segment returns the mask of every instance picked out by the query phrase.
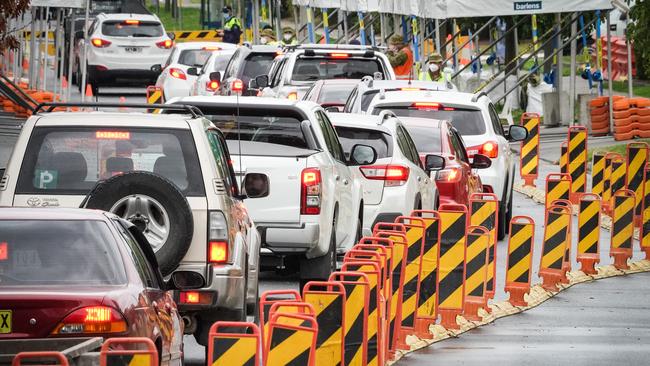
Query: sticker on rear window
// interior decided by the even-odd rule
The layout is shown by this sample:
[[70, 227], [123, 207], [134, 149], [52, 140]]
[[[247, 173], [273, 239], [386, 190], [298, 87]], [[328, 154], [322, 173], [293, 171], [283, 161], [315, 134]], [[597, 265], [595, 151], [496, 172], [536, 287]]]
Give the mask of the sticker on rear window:
[[36, 169], [34, 176], [34, 187], [41, 189], [53, 189], [57, 187], [58, 177], [58, 171], [54, 170], [50, 170]]

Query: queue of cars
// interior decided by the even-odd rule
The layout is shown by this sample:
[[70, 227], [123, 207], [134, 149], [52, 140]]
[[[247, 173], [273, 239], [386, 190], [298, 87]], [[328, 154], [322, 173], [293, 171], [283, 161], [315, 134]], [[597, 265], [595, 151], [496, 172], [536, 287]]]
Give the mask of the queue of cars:
[[[82, 289], [109, 281], [117, 290], [135, 284], [129, 291], [152, 287], [145, 296], [161, 296], [157, 301], [135, 294], [131, 296], [147, 303], [161, 319], [149, 318], [146, 329], [161, 328], [160, 332], [137, 332], [155, 341], [163, 358], [178, 351], [174, 346], [181, 328], [206, 346], [209, 326], [216, 320], [242, 320], [257, 313], [259, 272], [268, 269], [298, 274], [301, 285], [312, 280], [326, 280], [337, 267], [337, 260], [379, 221], [391, 221], [414, 210], [433, 210], [443, 203], [467, 204], [471, 193], [494, 192], [501, 200], [502, 226], [511, 214], [514, 167], [508, 143], [526, 138], [526, 130], [516, 125], [504, 132], [488, 96], [460, 93], [445, 83], [397, 80], [385, 55], [379, 49], [357, 46], [304, 45], [280, 49], [274, 46], [234, 46], [212, 43], [170, 45], [170, 53], [149, 70], [159, 73], [157, 85], [162, 88], [168, 102], [152, 114], [145, 110], [151, 106], [90, 103], [80, 107], [131, 108], [128, 113], [107, 111], [57, 112], [57, 104], [45, 105], [26, 121], [0, 184], [0, 207], [24, 207], [0, 209], [0, 226], [29, 220], [30, 207], [44, 215], [30, 218], [57, 231], [65, 215], [88, 231], [96, 253], [111, 245], [112, 258], [98, 257], [104, 263], [86, 270], [99, 272], [78, 280], [73, 273], [68, 283]], [[28, 230], [14, 229], [14, 236], [0, 237], [0, 302], [11, 308], [15, 326], [8, 337], [43, 337], [65, 328], [71, 336], [86, 329], [85, 321], [99, 314], [115, 321], [109, 326], [87, 325], [105, 337], [136, 334], [122, 328], [144, 322], [121, 305], [93, 300], [52, 313], [45, 333], [29, 333], [13, 286], [49, 286], [54, 289], [67, 283], [28, 277], [34, 266], [48, 268], [47, 248]], [[62, 236], [60, 246], [74, 250], [75, 246]], [[110, 301], [113, 292], [107, 291], [103, 301]], [[133, 39], [132, 24], [124, 24]], [[139, 52], [119, 49], [126, 54]], [[168, 339], [159, 335], [173, 333]]]

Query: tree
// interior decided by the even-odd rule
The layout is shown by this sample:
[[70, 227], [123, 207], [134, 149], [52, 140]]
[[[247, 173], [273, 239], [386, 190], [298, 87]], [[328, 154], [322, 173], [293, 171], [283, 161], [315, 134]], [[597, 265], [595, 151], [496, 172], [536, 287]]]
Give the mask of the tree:
[[650, 75], [650, 1], [637, 1], [635, 5], [631, 9], [630, 18], [632, 20], [628, 26], [627, 31], [627, 35], [633, 42], [637, 65], [640, 71], [639, 76], [645, 76]]
[[19, 47], [18, 39], [12, 34], [16, 29], [9, 29], [9, 24], [10, 20], [21, 16], [29, 7], [30, 0], [11, 0], [7, 1], [3, 0], [0, 3], [0, 50], [15, 49]]

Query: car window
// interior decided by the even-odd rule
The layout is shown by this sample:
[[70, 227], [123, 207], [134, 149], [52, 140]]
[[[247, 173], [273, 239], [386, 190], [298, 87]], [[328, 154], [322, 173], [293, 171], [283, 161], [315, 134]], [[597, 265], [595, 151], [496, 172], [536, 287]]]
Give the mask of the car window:
[[328, 150], [335, 159], [341, 162], [345, 162], [345, 156], [337, 135], [329, 119], [322, 111], [318, 111], [315, 113], [321, 127], [322, 132], [324, 136]]
[[399, 125], [396, 130], [397, 143], [403, 155], [409, 160], [417, 165], [420, 165], [414, 160], [419, 158], [416, 154], [415, 158], [411, 149], [409, 145], [409, 140], [407, 137], [407, 132]]
[[211, 71], [214, 72], [218, 71], [225, 70], [228, 65], [230, 60], [232, 56], [232, 52], [226, 52], [222, 51], [220, 52], [216, 52], [213, 56], [214, 59], [212, 64]]
[[235, 51], [235, 52], [228, 63], [226, 68], [225, 69], [224, 74], [222, 78], [224, 80], [231, 77], [235, 74], [236, 67], [238, 66], [242, 49], [240, 49]]
[[179, 51], [175, 48], [174, 48], [167, 59], [166, 60], [162, 67], [163, 69], [169, 66], [173, 61], [175, 57], [175, 56], [178, 52]]
[[344, 113], [351, 113], [354, 107], [358, 93], [358, 88], [355, 87], [349, 96], [346, 102], [344, 110]]
[[490, 103], [489, 106], [489, 111], [491, 120], [495, 133], [501, 136], [505, 136], [505, 134], [502, 126], [497, 112], [492, 103]]
[[392, 157], [393, 154], [392, 139], [390, 135], [381, 131], [376, 130], [337, 126], [335, 128], [347, 159], [349, 159], [353, 145], [362, 144], [374, 147], [377, 154], [377, 159], [387, 158]]
[[190, 130], [147, 128], [51, 127], [36, 127], [30, 139], [20, 173], [16, 190], [16, 194], [67, 194], [86, 195], [95, 185], [97, 181], [130, 171], [144, 171], [158, 174], [170, 180], [187, 196], [201, 196], [205, 194], [198, 157]]
[[343, 58], [321, 57], [298, 57], [293, 68], [291, 79], [293, 81], [312, 81], [328, 79], [360, 79], [368, 75], [372, 76], [377, 72], [383, 73], [380, 63], [375, 58]]
[[378, 94], [380, 90], [368, 90], [362, 95], [361, 100], [361, 111], [365, 112], [366, 111], [367, 111], [371, 103]]
[[89, 28], [88, 33], [89, 35], [93, 35], [97, 28], [98, 21], [96, 18], [91, 24]]
[[120, 235], [128, 245], [128, 250], [138, 273], [144, 285], [148, 288], [160, 288], [155, 272], [146, 258], [135, 238], [118, 223], [116, 222], [112, 222], [120, 234]]
[[211, 150], [216, 162], [217, 168], [222, 179], [227, 185], [227, 189], [234, 195], [238, 195], [238, 187], [230, 160], [231, 161], [228, 151], [226, 142], [217, 130], [207, 130], [207, 136]]
[[437, 153], [442, 152], [442, 146], [440, 136], [440, 129], [436, 128], [419, 126], [413, 126], [407, 124], [406, 129], [414, 141], [417, 151], [421, 153]]
[[450, 142], [456, 156], [462, 161], [469, 163], [469, 159], [468, 159], [464, 145], [460, 136], [454, 130], [449, 130], [449, 134]]
[[482, 112], [478, 110], [448, 107], [443, 109], [422, 108], [412, 107], [409, 105], [382, 105], [377, 107], [373, 110], [372, 114], [378, 115], [383, 110], [391, 110], [398, 116], [434, 119], [443, 120], [449, 120], [454, 128], [463, 136], [467, 136], [482, 135], [486, 133], [486, 128]]
[[398, 129], [403, 133], [407, 146], [410, 151], [411, 162], [417, 166], [418, 166], [422, 167], [420, 157], [419, 159], [419, 154], [415, 144], [407, 130], [402, 126], [398, 126]]
[[193, 67], [202, 67], [213, 51], [208, 50], [198, 49], [189, 49], [187, 50], [183, 50], [181, 51], [178, 59], [178, 63], [182, 65]]
[[250, 53], [244, 61], [242, 73], [240, 78], [244, 83], [244, 85], [248, 85], [249, 81], [254, 78], [261, 75], [267, 75], [271, 66], [276, 55], [271, 53]]
[[59, 220], [0, 220], [0, 253], [4, 253], [4, 258], [0, 262], [0, 288], [11, 286], [21, 287], [47, 285], [84, 286], [111, 285], [122, 285], [127, 282], [124, 266], [118, 245], [107, 224], [103, 221]]
[[346, 101], [352, 90], [356, 86], [353, 84], [329, 84], [325, 83], [322, 87], [316, 103], [323, 104], [330, 104], [343, 105]]
[[274, 73], [273, 78], [271, 81], [271, 87], [274, 87], [279, 85], [282, 79], [283, 70], [284, 70], [286, 63], [287, 65], [288, 59], [284, 58], [277, 67]]
[[134, 21], [130, 20], [108, 21], [102, 22], [102, 34], [111, 37], [159, 37], [163, 35], [163, 30], [162, 26], [159, 22], [147, 21]]

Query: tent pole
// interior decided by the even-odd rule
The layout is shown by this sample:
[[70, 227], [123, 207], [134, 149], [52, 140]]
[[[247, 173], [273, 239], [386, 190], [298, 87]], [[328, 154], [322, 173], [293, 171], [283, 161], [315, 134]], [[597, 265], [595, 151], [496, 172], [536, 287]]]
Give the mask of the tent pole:
[[385, 22], [384, 15], [383, 13], [379, 13], [380, 19], [380, 34], [381, 40], [380, 45], [384, 45], [385, 43]]
[[[571, 35], [572, 39], [570, 47], [571, 55], [570, 78], [570, 97], [569, 101], [570, 117], [570, 124], [573, 125], [575, 124], [575, 107], [576, 85], [576, 55], [577, 49], [576, 41], [577, 25], [575, 21], [571, 24]], [[573, 17], [574, 21], [578, 13], [574, 13], [572, 17]]]
[[613, 89], [612, 70], [611, 35], [611, 12], [608, 11], [606, 17], [607, 39], [607, 73], [608, 77], [609, 107], [609, 113], [610, 131], [613, 135], [614, 128], [613, 119]]
[[[628, 97], [631, 98], [634, 96], [633, 85], [633, 78], [632, 55], [632, 49], [630, 39], [626, 36], [627, 55], [628, 87]], [[628, 27], [630, 14], [629, 15], [629, 11], [626, 15], [625, 21], [626, 31]]]
[[435, 40], [436, 52], [442, 55], [440, 40], [440, 23], [439, 19], [436, 18], [435, 21]]
[[[562, 63], [563, 52], [561, 51], [557, 54], [556, 63], [556, 85], [559, 98], [558, 109], [558, 114], [562, 124], [562, 94], [563, 82], [562, 84], [563, 78], [563, 61]], [[556, 24], [561, 24], [561, 13], [556, 13], [555, 18]], [[557, 48], [562, 44], [561, 32], [557, 37]]]
[[[458, 61], [457, 56], [456, 44], [456, 40], [454, 36], [452, 36], [451, 43], [452, 41], [453, 63], [453, 70], [457, 70]], [[457, 26], [457, 22], [455, 18], [454, 18], [452, 22], [452, 26], [453, 32], [456, 32]], [[459, 36], [461, 36], [459, 31]]]
[[343, 18], [343, 22], [344, 34], [345, 43], [348, 44], [350, 43], [349, 36], [349, 32], [347, 18], [347, 11], [342, 11]]

